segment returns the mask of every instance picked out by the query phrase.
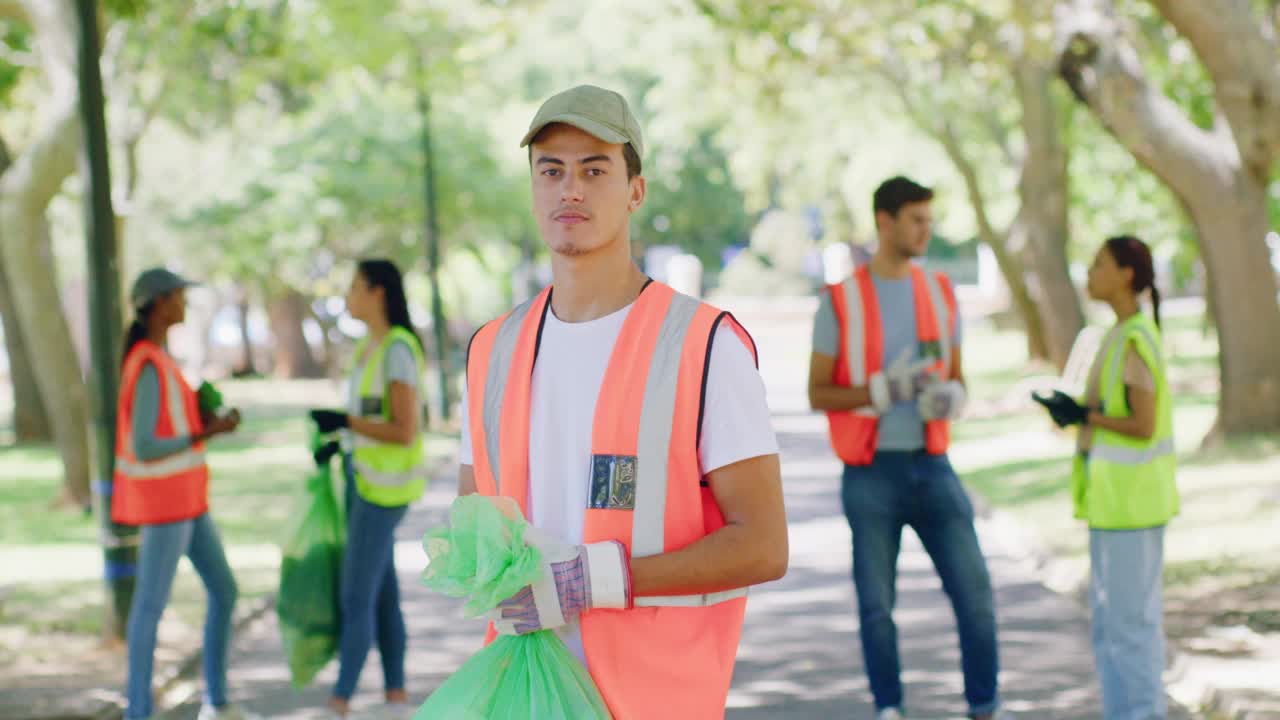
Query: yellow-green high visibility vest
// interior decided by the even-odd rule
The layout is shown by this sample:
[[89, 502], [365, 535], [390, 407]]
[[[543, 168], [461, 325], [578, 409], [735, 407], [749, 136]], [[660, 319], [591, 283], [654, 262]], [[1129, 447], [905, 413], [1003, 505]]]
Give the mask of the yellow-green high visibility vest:
[[1072, 477], [1072, 493], [1075, 517], [1086, 520], [1092, 529], [1138, 529], [1164, 525], [1179, 512], [1180, 502], [1175, 480], [1176, 468], [1172, 415], [1172, 399], [1162, 356], [1159, 330], [1151, 319], [1140, 313], [1124, 322], [1114, 340], [1100, 349], [1102, 362], [1099, 377], [1103, 415], [1110, 417], [1127, 417], [1130, 413], [1122, 380], [1126, 347], [1133, 347], [1153, 373], [1156, 396], [1156, 429], [1151, 439], [1144, 440], [1095, 427], [1092, 447], [1086, 456], [1077, 456]]
[[[357, 489], [361, 497], [373, 504], [390, 507], [405, 505], [420, 498], [426, 487], [423, 435], [419, 431], [410, 445], [385, 443], [351, 432], [352, 450]], [[405, 342], [412, 350], [419, 379], [424, 372], [424, 359], [416, 338], [404, 328], [393, 327], [367, 360], [359, 384], [359, 398], [362, 416], [390, 420], [389, 384], [384, 377], [384, 361], [387, 350], [395, 341]], [[362, 358], [367, 340], [363, 340], [356, 346], [355, 357]]]

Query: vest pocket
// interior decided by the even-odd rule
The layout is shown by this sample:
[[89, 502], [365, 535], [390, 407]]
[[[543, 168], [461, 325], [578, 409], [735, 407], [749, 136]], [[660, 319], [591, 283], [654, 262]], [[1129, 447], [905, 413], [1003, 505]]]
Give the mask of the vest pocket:
[[380, 396], [362, 396], [360, 399], [360, 415], [363, 417], [374, 417], [383, 415], [383, 398]]

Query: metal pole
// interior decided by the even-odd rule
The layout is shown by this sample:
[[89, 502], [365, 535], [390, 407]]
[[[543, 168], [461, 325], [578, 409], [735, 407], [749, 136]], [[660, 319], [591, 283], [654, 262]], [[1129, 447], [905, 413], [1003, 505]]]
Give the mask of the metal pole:
[[450, 416], [449, 374], [447, 364], [447, 337], [439, 281], [440, 241], [430, 126], [430, 100], [426, 85], [425, 63], [420, 53], [415, 50], [418, 66], [418, 108], [420, 113], [421, 135], [424, 169], [425, 215], [425, 237], [428, 275], [432, 302], [432, 320], [435, 350], [437, 363], [441, 419], [447, 421]]
[[123, 638], [135, 582], [138, 529], [113, 523], [110, 512], [114, 461], [119, 339], [121, 335], [120, 286], [114, 215], [111, 199], [107, 136], [105, 123], [103, 90], [99, 64], [100, 53], [97, 0], [75, 0], [80, 25], [79, 62], [80, 109], [85, 140], [82, 173], [86, 186], [85, 222], [87, 234], [88, 284], [88, 309], [92, 366], [94, 473], [93, 489], [104, 555], [104, 578], [109, 599], [103, 631], [110, 637]]

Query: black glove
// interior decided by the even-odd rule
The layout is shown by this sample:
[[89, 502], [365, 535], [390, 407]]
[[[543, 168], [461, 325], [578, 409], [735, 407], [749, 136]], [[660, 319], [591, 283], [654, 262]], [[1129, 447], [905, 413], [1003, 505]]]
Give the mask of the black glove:
[[314, 451], [313, 456], [317, 466], [324, 466], [328, 464], [334, 455], [340, 451], [340, 445], [338, 441], [331, 441], [320, 446]]
[[349, 416], [347, 413], [331, 410], [317, 409], [310, 411], [310, 415], [313, 421], [317, 424], [318, 428], [321, 433], [328, 433], [349, 427]]
[[1059, 390], [1055, 390], [1052, 396], [1045, 397], [1033, 392], [1032, 398], [1048, 410], [1052, 419], [1058, 426], [1063, 428], [1073, 425], [1082, 425], [1086, 423], [1090, 409], [1078, 403], [1074, 398]]

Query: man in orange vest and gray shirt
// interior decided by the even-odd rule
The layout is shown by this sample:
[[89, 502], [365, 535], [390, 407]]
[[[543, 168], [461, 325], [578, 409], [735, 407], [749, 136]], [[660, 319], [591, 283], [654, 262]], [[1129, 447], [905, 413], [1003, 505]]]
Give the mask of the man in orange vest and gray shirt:
[[583, 85], [553, 96], [540, 108], [521, 144], [529, 147], [534, 215], [551, 255], [553, 286], [478, 331], [469, 345], [459, 492], [513, 498], [531, 522], [548, 563], [546, 578], [500, 605], [497, 632], [520, 633], [555, 628], [588, 668], [616, 720], [705, 720], [723, 717], [744, 616], [746, 587], [783, 576], [789, 555], [777, 448], [751, 338], [732, 316], [647, 278], [632, 260], [629, 221], [645, 199], [640, 128], [621, 94]]
[[885, 181], [874, 193], [874, 209], [880, 244], [873, 258], [842, 283], [829, 286], [822, 295], [815, 320], [809, 384], [811, 406], [828, 414], [832, 446], [845, 465], [841, 498], [853, 536], [853, 573], [858, 601], [864, 662], [880, 720], [902, 719], [904, 703], [896, 629], [893, 619], [897, 559], [903, 526], [912, 526], [931, 558], [953, 606], [959, 630], [966, 699], [973, 719], [1001, 718], [997, 685], [998, 659], [993, 596], [988, 572], [974, 529], [972, 507], [947, 458], [949, 422], [960, 414], [966, 399], [960, 352], [960, 320], [952, 287], [944, 274], [927, 272], [912, 260], [924, 256], [931, 236], [931, 191], [902, 176]]

